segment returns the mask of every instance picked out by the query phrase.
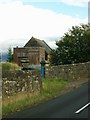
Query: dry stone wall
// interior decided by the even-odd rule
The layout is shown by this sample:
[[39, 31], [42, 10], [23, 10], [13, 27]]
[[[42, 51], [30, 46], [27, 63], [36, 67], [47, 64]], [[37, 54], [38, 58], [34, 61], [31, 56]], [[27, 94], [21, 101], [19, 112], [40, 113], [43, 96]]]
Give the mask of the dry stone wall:
[[46, 68], [46, 76], [52, 78], [58, 78], [66, 80], [89, 80], [90, 78], [90, 62], [87, 62], [85, 63], [72, 64], [64, 65], [53, 66], [49, 68]]
[[2, 95], [3, 97], [7, 96], [11, 96], [17, 93], [25, 91], [29, 92], [40, 91], [41, 91], [42, 84], [41, 82], [41, 78], [40, 71], [23, 71], [19, 70], [21, 71], [3, 71], [2, 74]]

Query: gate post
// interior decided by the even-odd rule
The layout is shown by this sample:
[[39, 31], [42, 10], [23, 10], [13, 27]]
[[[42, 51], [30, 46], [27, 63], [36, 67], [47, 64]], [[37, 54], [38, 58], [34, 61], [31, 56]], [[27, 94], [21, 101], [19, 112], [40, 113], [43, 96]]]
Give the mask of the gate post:
[[46, 64], [45, 60], [43, 60], [40, 62], [41, 66], [41, 74], [42, 78], [45, 78], [45, 64]]

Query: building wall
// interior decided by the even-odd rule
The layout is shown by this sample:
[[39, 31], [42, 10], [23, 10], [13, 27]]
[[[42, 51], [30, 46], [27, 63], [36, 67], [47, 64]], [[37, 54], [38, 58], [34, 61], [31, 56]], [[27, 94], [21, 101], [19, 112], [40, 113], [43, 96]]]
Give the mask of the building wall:
[[42, 60], [45, 60], [45, 49], [40, 49], [39, 59], [40, 63]]
[[25, 47], [21, 48], [14, 48], [14, 62], [20, 66], [24, 65], [22, 64], [26, 65], [23, 63], [21, 62], [25, 61], [23, 62], [27, 61], [29, 63], [25, 63], [31, 65], [40, 65], [41, 60], [44, 59], [45, 61], [45, 48], [41, 47]]

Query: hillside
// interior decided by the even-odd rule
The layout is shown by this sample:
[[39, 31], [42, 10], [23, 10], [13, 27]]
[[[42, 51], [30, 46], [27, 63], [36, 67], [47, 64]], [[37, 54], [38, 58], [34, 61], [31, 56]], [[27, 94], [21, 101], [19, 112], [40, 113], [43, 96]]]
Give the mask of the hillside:
[[3, 63], [4, 62], [7, 61], [7, 53], [2, 53], [1, 59]]

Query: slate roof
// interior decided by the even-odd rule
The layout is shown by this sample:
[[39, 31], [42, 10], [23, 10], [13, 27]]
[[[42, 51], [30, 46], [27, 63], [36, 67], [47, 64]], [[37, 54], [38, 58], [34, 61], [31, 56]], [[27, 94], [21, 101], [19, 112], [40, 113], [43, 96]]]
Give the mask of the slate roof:
[[46, 52], [49, 54], [51, 51], [52, 50], [48, 44], [43, 40], [42, 40], [32, 37], [25, 45], [24, 47], [44, 47]]

